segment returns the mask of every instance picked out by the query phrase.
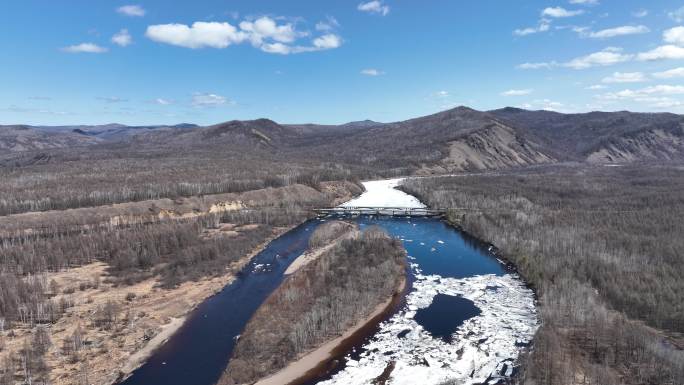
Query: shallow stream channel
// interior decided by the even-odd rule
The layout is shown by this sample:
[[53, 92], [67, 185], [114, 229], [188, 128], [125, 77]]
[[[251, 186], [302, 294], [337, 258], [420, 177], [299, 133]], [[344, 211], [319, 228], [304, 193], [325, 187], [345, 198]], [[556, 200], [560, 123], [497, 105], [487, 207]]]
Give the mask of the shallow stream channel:
[[[338, 364], [313, 376], [306, 384], [370, 384], [380, 377], [388, 384], [440, 384], [449, 380], [459, 384], [498, 384], [515, 373], [518, 355], [531, 341], [537, 328], [537, 319], [534, 294], [517, 275], [496, 257], [491, 246], [484, 244], [438, 219], [430, 218], [369, 217], [363, 216], [352, 219], [362, 227], [379, 226], [391, 235], [402, 240], [408, 254], [408, 287], [404, 300], [378, 324], [370, 328], [362, 338], [356, 339], [337, 359]], [[275, 240], [252, 260], [235, 281], [203, 303], [191, 313], [183, 327], [144, 364], [122, 383], [128, 385], [213, 385], [219, 378], [233, 349], [235, 341], [256, 309], [281, 282], [288, 265], [306, 250], [308, 239], [318, 225], [329, 219], [315, 219], [305, 223]], [[366, 192], [347, 206], [396, 207], [423, 207], [415, 198], [394, 189], [399, 180], [365, 182]]]

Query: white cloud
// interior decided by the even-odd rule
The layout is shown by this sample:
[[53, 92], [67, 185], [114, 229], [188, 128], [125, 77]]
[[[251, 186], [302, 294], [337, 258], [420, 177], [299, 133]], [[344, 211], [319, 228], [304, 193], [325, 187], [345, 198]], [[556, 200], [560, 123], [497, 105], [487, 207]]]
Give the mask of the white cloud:
[[610, 76], [603, 79], [602, 82], [607, 83], [633, 83], [644, 82], [648, 80], [646, 76], [640, 72], [625, 73], [619, 72], [615, 72]]
[[313, 45], [319, 50], [324, 50], [337, 48], [341, 46], [342, 41], [340, 37], [334, 34], [326, 34], [313, 40]]
[[182, 24], [172, 24], [152, 25], [147, 28], [146, 36], [154, 41], [194, 49], [210, 47], [220, 49], [226, 48], [231, 45], [249, 42], [255, 47], [265, 52], [284, 55], [298, 53], [319, 51], [337, 48], [342, 45], [342, 38], [335, 33], [328, 33], [313, 39], [309, 45], [299, 45], [295, 44], [298, 39], [308, 35], [308, 33], [297, 31], [292, 23], [279, 24], [273, 19], [265, 16], [252, 21], [242, 21], [238, 27], [226, 22], [195, 22], [190, 26]]
[[110, 96], [108, 97], [98, 97], [95, 99], [109, 103], [119, 103], [126, 102], [129, 100], [127, 99], [115, 96]]
[[653, 73], [652, 76], [655, 78], [661, 79], [680, 78], [684, 77], [684, 67], [677, 67], [679, 68], [675, 68], [668, 70], [660, 72]]
[[3, 110], [15, 113], [37, 113], [49, 115], [57, 115], [61, 116], [66, 115], [74, 115], [70, 112], [50, 110], [48, 109], [41, 109], [29, 107], [24, 107], [15, 105], [11, 105], [6, 108], [0, 108], [0, 110]]
[[628, 89], [612, 93], [608, 93], [596, 96], [597, 98], [607, 100], [619, 100], [632, 99], [636, 101], [650, 101], [655, 97], [678, 95], [684, 95], [684, 86], [666, 85], [658, 85], [634, 90]]
[[656, 108], [669, 109], [675, 107], [681, 107], [684, 103], [678, 100], [672, 98], [666, 97], [662, 97], [658, 98], [652, 98], [650, 101], [650, 107]]
[[679, 85], [675, 86], [671, 85], [659, 85], [655, 86], [644, 88], [638, 91], [641, 93], [648, 94], [669, 95], [673, 95], [684, 94], [684, 86]]
[[193, 93], [191, 104], [196, 107], [215, 107], [225, 105], [232, 105], [235, 103], [223, 96], [215, 94], [209, 93]]
[[315, 38], [310, 46], [292, 46], [278, 42], [274, 43], [268, 43], [264, 44], [259, 47], [264, 52], [284, 55], [308, 52], [313, 52], [327, 50], [337, 48], [342, 45], [342, 40], [338, 35], [332, 34], [327, 34], [322, 36]]
[[148, 26], [146, 36], [152, 40], [163, 43], [194, 49], [207, 47], [218, 48], [225, 48], [233, 44], [244, 42], [248, 37], [246, 33], [238, 30], [236, 27], [226, 22], [196, 22], [189, 26], [182, 24], [165, 24]]
[[578, 70], [602, 66], [607, 66], [625, 62], [633, 59], [635, 55], [627, 54], [623, 54], [621, 48], [611, 47], [607, 47], [600, 51], [583, 56], [578, 57], [564, 63], [559, 63], [556, 61], [533, 63], [527, 63], [519, 64], [516, 68], [527, 70], [550, 69], [556, 67], [564, 67]]
[[322, 21], [318, 22], [315, 26], [316, 31], [328, 32], [334, 30], [339, 27], [339, 22], [334, 17], [328, 16], [326, 20], [327, 21]]
[[559, 112], [564, 109], [564, 104], [559, 102], [554, 101], [549, 99], [539, 99], [531, 102], [522, 104], [521, 107], [525, 109], [532, 110], [532, 109]]
[[600, 1], [596, 0], [570, 0], [569, 2], [570, 4], [583, 5], [598, 5]]
[[534, 91], [531, 89], [512, 89], [500, 93], [501, 96], [523, 96], [531, 94]]
[[285, 55], [292, 53], [298, 53], [294, 51], [298, 47], [292, 47], [288, 45], [278, 42], [274, 43], [268, 43], [261, 45], [260, 49], [265, 52], [269, 53]]
[[609, 38], [620, 36], [633, 35], [638, 34], [642, 34], [650, 32], [650, 29], [642, 25], [636, 26], [621, 26], [613, 28], [605, 29], [599, 31], [593, 32], [579, 31], [582, 35], [587, 37], [600, 39]]
[[541, 13], [542, 17], [563, 18], [571, 17], [583, 14], [585, 12], [582, 10], [568, 10], [562, 7], [549, 7], [544, 9]]
[[132, 43], [132, 38], [127, 29], [122, 29], [111, 38], [111, 40], [113, 43], [118, 45], [122, 47], [126, 47]]
[[518, 69], [530, 70], [543, 69], [549, 69], [558, 66], [558, 62], [552, 61], [554, 62], [531, 62], [523, 63], [517, 66]]
[[61, 48], [61, 50], [65, 52], [72, 53], [104, 53], [108, 51], [108, 49], [93, 43], [80, 43], [82, 44], [73, 45]]
[[540, 31], [535, 27], [526, 27], [528, 28], [516, 29], [513, 32], [513, 34], [519, 36], [526, 36], [532, 34], [537, 33]]
[[598, 90], [607, 88], [607, 86], [598, 84], [594, 85], [592, 85], [585, 88], [588, 90]]
[[251, 42], [256, 46], [260, 46], [263, 42], [265, 40], [271, 39], [280, 43], [293, 43], [301, 34], [297, 32], [292, 24], [288, 23], [289, 24], [278, 25], [275, 20], [265, 16], [259, 18], [252, 22], [250, 21], [244, 21], [239, 24], [241, 30], [247, 33]]
[[141, 17], [145, 15], [146, 13], [145, 9], [143, 8], [139, 5], [125, 5], [118, 8], [117, 7], [117, 12], [124, 15], [128, 16], [137, 17]]
[[649, 51], [640, 53], [637, 56], [637, 60], [642, 61], [653, 61], [657, 60], [678, 59], [684, 59], [684, 48], [678, 46], [672, 45], [663, 45]]
[[578, 70], [601, 66], [607, 66], [629, 61], [633, 59], [635, 55], [627, 54], [623, 54], [621, 48], [612, 47], [608, 47], [603, 50], [579, 57], [575, 58], [568, 62], [563, 63], [559, 63], [555, 61], [545, 62], [531, 62], [520, 64], [516, 67], [519, 69], [531, 70], [542, 69], [550, 69], [556, 67], [564, 67]]
[[682, 102], [671, 97], [684, 94], [684, 86], [664, 85], [658, 85], [656, 86], [648, 87], [634, 90], [630, 89], [626, 89], [618, 92], [596, 95], [595, 98], [599, 100], [611, 103], [618, 101], [623, 101], [627, 100], [639, 103], [643, 103], [653, 108], [669, 108], [683, 106]]
[[640, 9], [633, 12], [632, 11], [632, 16], [637, 18], [641, 18], [646, 17], [649, 13], [649, 11], [645, 9]]
[[677, 22], [678, 23], [684, 22], [684, 6], [676, 10], [668, 13], [668, 17]]
[[599, 66], [608, 66], [628, 61], [632, 59], [633, 55], [621, 53], [621, 49], [612, 47], [610, 47], [603, 50], [580, 57], [574, 59], [562, 65], [566, 67], [579, 70]]
[[663, 39], [665, 42], [677, 45], [684, 45], [684, 26], [679, 26], [663, 31]]
[[371, 68], [367, 69], [364, 69], [359, 72], [363, 75], [370, 76], [377, 76], [384, 75], [384, 72], [377, 69]]
[[173, 101], [168, 99], [162, 98], [158, 98], [154, 100], [154, 104], [155, 103], [159, 105], [169, 105], [173, 104]]
[[357, 8], [360, 11], [372, 13], [380, 14], [384, 16], [388, 14], [390, 10], [390, 6], [386, 5], [381, 1], [377, 0], [372, 0], [374, 1], [364, 2], [359, 4]]
[[526, 36], [532, 34], [549, 31], [550, 27], [550, 21], [545, 19], [541, 19], [538, 26], [519, 29], [514, 30], [512, 34], [519, 36]]

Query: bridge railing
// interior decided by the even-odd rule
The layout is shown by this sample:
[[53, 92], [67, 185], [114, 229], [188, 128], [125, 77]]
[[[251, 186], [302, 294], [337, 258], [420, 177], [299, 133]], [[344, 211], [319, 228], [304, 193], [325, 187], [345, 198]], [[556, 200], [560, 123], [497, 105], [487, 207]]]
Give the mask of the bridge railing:
[[402, 207], [379, 207], [357, 206], [352, 207], [340, 207], [320, 209], [313, 210], [321, 215], [374, 215], [407, 216], [440, 216], [445, 214], [446, 210], [430, 208]]

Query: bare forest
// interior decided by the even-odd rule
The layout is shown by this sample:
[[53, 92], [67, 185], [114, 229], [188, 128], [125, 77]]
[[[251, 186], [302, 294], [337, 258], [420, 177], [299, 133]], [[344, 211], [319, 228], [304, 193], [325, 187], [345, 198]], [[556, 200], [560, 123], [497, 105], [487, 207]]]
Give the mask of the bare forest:
[[[76, 325], [67, 339], [50, 342], [50, 332], [64, 314], [73, 314], [81, 293], [95, 293], [115, 287], [125, 288], [151, 281], [161, 290], [172, 289], [186, 282], [204, 280], [236, 273], [245, 257], [275, 234], [312, 216], [311, 208], [332, 205], [362, 191], [353, 183], [324, 184], [316, 184], [317, 189], [298, 184], [219, 196], [224, 202], [215, 198], [168, 201], [145, 201], [136, 204], [104, 209], [81, 208], [69, 211], [67, 216], [57, 212], [48, 212], [38, 215], [30, 213], [3, 217], [3, 236], [0, 240], [0, 324], [6, 344], [1, 344], [0, 379], [2, 384], [13, 384], [18, 380], [38, 384], [51, 382], [51, 365], [88, 365], [87, 353], [93, 344], [85, 335], [108, 333], [127, 334], [126, 327], [137, 318], [132, 312], [136, 296], [133, 292], [120, 299], [115, 297], [103, 304], [95, 314], [83, 314], [84, 324]], [[71, 286], [60, 286], [52, 276], [84, 266], [94, 266], [99, 263], [107, 265], [104, 274]], [[177, 211], [160, 208], [175, 207]]]
[[369, 228], [350, 237], [341, 237], [342, 226], [336, 226], [332, 223], [318, 228], [312, 237], [312, 248], [321, 247], [321, 240], [336, 241], [335, 245], [321, 254], [317, 259], [298, 270], [284, 281], [259, 309], [248, 323], [237, 344], [227, 369], [219, 384], [251, 383], [285, 367], [288, 363], [317, 346], [340, 335], [394, 294], [405, 273], [405, 252], [400, 242], [377, 228]]
[[630, 384], [682, 384], [684, 377], [684, 300], [684, 237], [684, 171], [681, 167], [661, 166], [630, 166], [626, 167], [558, 167], [492, 174], [418, 179], [407, 183], [403, 188], [435, 207], [449, 207], [449, 220], [475, 236], [492, 243], [513, 263], [540, 295], [542, 325], [519, 379], [524, 384], [591, 384], [595, 385]]
[[[684, 378], [681, 353], [684, 312], [682, 278], [682, 225], [684, 176], [677, 166], [635, 166], [639, 160], [675, 162], [683, 160], [681, 116], [670, 114], [597, 113], [571, 115], [510, 109], [486, 112], [460, 107], [424, 117], [393, 123], [360, 122], [337, 126], [279, 124], [270, 120], [232, 121], [204, 127], [194, 125], [135, 127], [118, 125], [58, 127], [0, 126], [0, 384], [86, 384], [98, 381], [93, 360], [109, 363], [97, 373], [111, 375], [127, 357], [215, 290], [228, 283], [246, 260], [267, 241], [313, 215], [311, 208], [334, 206], [363, 192], [359, 181], [396, 176], [501, 171], [501, 175], [475, 175], [415, 180], [405, 187], [431, 206], [451, 207], [450, 220], [475, 235], [497, 245], [537, 290], [542, 300], [544, 323], [523, 378], [534, 384], [563, 384], [579, 378], [586, 384], [668, 384]], [[394, 252], [390, 240], [360, 239], [345, 241], [325, 254], [333, 267], [354, 270], [333, 255], [361, 256], [357, 250]], [[290, 359], [351, 321], [342, 317], [336, 326], [295, 342], [281, 338]], [[350, 286], [353, 290], [383, 291], [395, 282], [376, 280], [372, 287]], [[346, 301], [359, 293], [340, 290], [324, 301]], [[568, 161], [579, 162], [570, 167], [539, 166]], [[298, 275], [324, 268], [318, 263], [304, 268]], [[245, 378], [272, 371], [277, 365], [259, 369]], [[138, 309], [142, 303], [157, 304], [155, 311]], [[256, 352], [241, 351], [247, 361], [256, 359]], [[617, 164], [624, 166], [590, 168], [588, 164]], [[305, 297], [307, 309], [318, 299]], [[342, 273], [336, 278], [359, 284]], [[177, 299], [177, 307], [160, 306]], [[502, 171], [526, 165], [534, 168]], [[313, 248], [327, 241], [314, 239]]]

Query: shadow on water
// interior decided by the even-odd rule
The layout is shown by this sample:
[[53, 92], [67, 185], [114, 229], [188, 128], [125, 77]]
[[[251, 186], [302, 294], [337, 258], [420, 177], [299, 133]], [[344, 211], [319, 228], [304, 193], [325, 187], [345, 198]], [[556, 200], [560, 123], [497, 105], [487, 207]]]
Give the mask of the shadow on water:
[[[190, 313], [183, 327], [153, 354], [147, 362], [120, 384], [126, 385], [213, 385], [219, 378], [233, 350], [235, 341], [251, 316], [272, 291], [282, 282], [284, 272], [291, 262], [305, 251], [311, 234], [322, 221], [312, 220], [298, 227], [273, 241], [247, 265], [237, 279], [216, 295], [209, 298]], [[356, 220], [362, 228], [374, 225], [380, 226], [391, 235], [401, 239], [411, 258], [408, 262], [415, 262], [419, 264], [423, 274], [438, 274], [444, 277], [462, 278], [482, 274], [505, 274], [505, 269], [487, 249], [486, 245], [477, 242], [440, 220], [428, 218], [377, 218], [361, 217]], [[333, 375], [344, 367], [343, 356], [350, 355], [357, 358], [362, 351], [362, 346], [377, 332], [379, 323], [388, 319], [405, 306], [405, 295], [396, 298], [388, 309], [365, 328], [344, 342], [335, 352], [336, 360], [331, 360], [309, 374], [303, 384], [314, 384]], [[459, 307], [444, 305], [438, 304], [425, 310], [426, 325], [439, 313], [439, 317], [459, 318]], [[413, 275], [408, 273], [407, 292], [411, 289]], [[265, 269], [254, 269], [258, 265], [265, 265]]]

